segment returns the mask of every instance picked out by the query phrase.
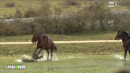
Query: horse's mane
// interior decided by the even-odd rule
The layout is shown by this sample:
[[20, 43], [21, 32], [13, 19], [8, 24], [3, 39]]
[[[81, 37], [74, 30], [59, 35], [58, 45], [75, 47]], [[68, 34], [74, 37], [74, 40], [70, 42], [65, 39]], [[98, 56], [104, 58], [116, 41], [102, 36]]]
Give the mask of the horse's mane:
[[38, 32], [33, 35], [37, 34], [41, 35], [42, 37], [43, 33], [39, 32]]
[[123, 32], [127, 37], [128, 35], [128, 33], [124, 31], [120, 31]]
[[123, 31], [120, 32], [122, 32], [126, 35], [126, 37], [127, 35], [130, 40], [130, 36], [128, 36], [129, 34], [127, 32]]

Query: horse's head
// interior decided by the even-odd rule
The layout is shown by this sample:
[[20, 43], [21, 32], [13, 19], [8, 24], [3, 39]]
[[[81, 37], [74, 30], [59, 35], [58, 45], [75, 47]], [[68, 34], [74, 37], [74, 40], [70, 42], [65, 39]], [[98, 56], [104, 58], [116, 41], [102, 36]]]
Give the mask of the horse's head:
[[37, 41], [35, 35], [33, 35], [32, 42], [33, 43], [35, 43]]
[[37, 41], [42, 39], [41, 35], [39, 34], [34, 34], [32, 39], [32, 43], [36, 43]]
[[121, 38], [125, 38], [124, 37], [128, 38], [128, 33], [124, 31], [118, 31], [116, 36], [115, 39], [115, 40], [119, 39], [118, 40]]
[[116, 36], [115, 39], [116, 40], [120, 40], [118, 39], [122, 38], [122, 33], [123, 35], [122, 31], [118, 31]]

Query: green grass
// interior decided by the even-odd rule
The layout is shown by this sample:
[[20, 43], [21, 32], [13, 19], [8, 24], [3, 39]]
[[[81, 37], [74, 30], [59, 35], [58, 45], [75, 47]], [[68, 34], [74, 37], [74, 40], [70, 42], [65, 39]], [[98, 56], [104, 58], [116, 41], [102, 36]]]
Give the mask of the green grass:
[[[49, 34], [45, 34], [48, 36], [54, 41], [77, 41], [92, 40], [114, 40], [117, 33], [117, 31], [113, 31], [109, 32], [110, 31], [106, 32], [97, 32], [91, 33], [81, 34], [77, 34], [63, 35]], [[11, 36], [1, 36], [0, 38], [0, 42], [13, 42], [11, 41], [16, 42], [24, 42], [31, 41], [31, 40], [33, 36], [32, 34], [30, 35], [25, 35]]]
[[[94, 54], [106, 54], [117, 53], [123, 51], [122, 43], [82, 43], [76, 44], [76, 43], [74, 44], [56, 44], [57, 49], [58, 49], [57, 53], [59, 54], [66, 53], [77, 53]], [[50, 36], [53, 41], [73, 41], [94, 40], [114, 40], [115, 36], [116, 36], [116, 32], [101, 32], [99, 33], [95, 33], [81, 34], [77, 34], [65, 35], [61, 35], [48, 34], [46, 35]], [[31, 44], [23, 45], [17, 44], [19, 45], [0, 45], [0, 51], [1, 55], [17, 55], [26, 53], [27, 54], [32, 54], [34, 51], [36, 47], [36, 44]], [[6, 37], [4, 36], [0, 37], [0, 42], [24, 42], [31, 41], [33, 35], [20, 35], [18, 36], [6, 36]]]
[[[115, 53], [119, 53], [123, 51], [122, 43], [83, 43], [81, 44], [56, 44], [56, 46], [58, 50], [56, 53], [59, 54], [63, 54], [78, 53], [91, 54], [95, 55], [99, 54], [97, 55], [104, 55], [104, 54], [106, 55]], [[27, 54], [31, 55], [35, 50], [36, 46], [36, 44], [32, 44], [30, 45], [0, 45], [0, 50], [1, 56], [6, 55], [16, 55]]]

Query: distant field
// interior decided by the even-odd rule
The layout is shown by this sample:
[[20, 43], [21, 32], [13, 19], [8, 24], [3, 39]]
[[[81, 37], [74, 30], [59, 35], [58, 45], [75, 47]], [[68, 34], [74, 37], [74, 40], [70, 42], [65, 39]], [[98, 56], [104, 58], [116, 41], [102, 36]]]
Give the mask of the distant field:
[[[114, 40], [117, 33], [117, 31], [110, 31], [106, 32], [97, 32], [82, 34], [75, 34], [63, 35], [49, 34], [45, 34], [48, 36], [54, 41], [77, 41], [92, 40]], [[1, 36], [0, 38], [0, 42], [24, 42], [31, 41], [31, 40], [33, 36], [33, 34], [29, 35], [25, 35], [11, 36]]]
[[[80, 4], [80, 5], [73, 6], [69, 6], [65, 5], [65, 1], [67, 0], [44, 0], [46, 1], [43, 0], [0, 0], [0, 18], [3, 18], [4, 14], [5, 15], [9, 17], [10, 15], [14, 16], [15, 12], [17, 11], [15, 10], [19, 8], [22, 12], [24, 15], [25, 10], [26, 10], [31, 7], [35, 9], [37, 9], [41, 4], [41, 3], [45, 2], [45, 1], [50, 4], [51, 8], [51, 13], [52, 11], [51, 15], [54, 15], [55, 13], [54, 8], [56, 7], [61, 8], [62, 11], [61, 14], [71, 14], [69, 13], [73, 14], [72, 13], [82, 9], [86, 6], [88, 6], [92, 3], [94, 2], [92, 1], [83, 0], [81, 1], [77, 0], [73, 0]], [[127, 10], [127, 8], [122, 6], [118, 6], [120, 7], [110, 8], [113, 10]], [[13, 7], [5, 7], [5, 3], [6, 5], [8, 3], [13, 3], [16, 5]], [[108, 1], [106, 0], [105, 2], [107, 5]]]
[[[26, 10], [31, 7], [34, 9], [38, 9], [36, 8], [40, 7], [41, 3], [46, 2], [50, 4], [52, 13], [50, 14], [52, 15], [56, 14], [54, 13], [54, 9], [55, 7], [62, 8], [62, 14], [65, 14], [72, 13], [83, 8], [84, 6], [88, 5], [87, 1], [86, 4], [83, 4], [79, 6], [71, 6], [71, 8], [67, 6], [64, 5], [65, 1], [64, 3], [65, 0], [58, 0], [60, 1], [56, 0], [46, 0], [48, 1], [40, 0], [14, 0], [16, 1], [12, 0], [0, 0], [0, 11], [1, 9], [0, 16], [2, 19], [3, 15], [10, 16], [10, 15], [14, 15], [17, 8], [20, 8], [18, 9], [22, 10], [23, 14], [25, 11]], [[7, 3], [11, 3], [11, 2], [15, 3], [15, 7], [5, 7], [4, 5]], [[71, 9], [72, 7], [73, 11]]]

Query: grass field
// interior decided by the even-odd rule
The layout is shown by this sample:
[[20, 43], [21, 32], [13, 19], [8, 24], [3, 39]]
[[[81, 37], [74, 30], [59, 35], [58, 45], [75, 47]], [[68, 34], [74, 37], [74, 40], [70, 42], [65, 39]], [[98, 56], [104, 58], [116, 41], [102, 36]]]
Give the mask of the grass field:
[[[117, 52], [116, 53], [123, 51], [122, 43], [84, 43], [80, 44], [82, 43], [75, 44], [77, 43], [73, 44], [74, 43], [68, 44], [59, 44], [57, 43], [56, 45], [58, 49], [57, 53], [77, 53], [94, 54], [109, 54]], [[98, 33], [94, 32], [96, 33], [81, 34], [77, 34], [65, 35], [60, 35], [48, 34], [46, 35], [50, 36], [53, 41], [76, 41], [93, 40], [114, 40], [115, 36], [116, 36], [116, 32], [112, 31], [113, 32], [102, 32]], [[32, 54], [32, 53], [35, 49], [36, 48], [36, 44], [32, 44], [22, 45], [18, 44], [20, 45], [15, 45], [11, 44], [13, 45], [0, 45], [0, 51], [1, 55], [17, 55], [26, 53], [27, 54]], [[4, 36], [0, 37], [0, 42], [25, 42], [30, 41], [31, 43], [32, 35], [20, 35], [18, 36], [6, 36], [6, 37]]]
[[[57, 53], [77, 53], [81, 52], [79, 53], [94, 54], [110, 54], [115, 52], [119, 52], [123, 51], [122, 43], [81, 43], [83, 44], [77, 43], [79, 44], [56, 44], [56, 45], [58, 49]], [[93, 40], [114, 40], [115, 36], [116, 36], [116, 32], [112, 31], [114, 32], [102, 32], [98, 33], [94, 32], [96, 33], [81, 34], [77, 34], [65, 35], [60, 35], [48, 34], [46, 35], [50, 36], [53, 41], [76, 41]], [[0, 48], [1, 48], [0, 51], [1, 55], [16, 55], [25, 53], [28, 54], [32, 54], [32, 53], [35, 49], [36, 48], [36, 44], [32, 44], [22, 45], [18, 44], [20, 45], [1, 45]], [[6, 36], [6, 37], [4, 36], [0, 37], [0, 42], [25, 42], [30, 41], [31, 43], [32, 35], [20, 35], [18, 36]], [[22, 48], [22, 52], [21, 50]]]
[[[57, 58], [57, 60], [51, 61], [33, 62], [16, 62], [17, 59], [22, 59], [21, 55], [24, 54], [31, 56], [34, 51], [36, 47], [36, 44], [18, 45], [0, 45], [0, 72], [3, 73], [11, 72], [12, 73], [115, 73], [119, 70], [124, 69], [128, 69], [130, 68], [130, 64], [129, 59], [130, 61], [130, 56], [128, 55], [127, 54], [127, 59], [126, 61], [122, 60], [123, 58], [124, 51], [123, 50], [122, 43], [81, 43], [83, 44], [80, 43], [76, 44], [56, 44], [58, 50], [57, 52], [53, 52], [56, 54]], [[113, 40], [116, 34], [115, 30], [111, 32], [105, 32], [95, 33], [97, 32], [92, 33], [80, 34], [62, 35], [46, 34], [48, 35], [55, 41], [61, 41], [66, 40], [68, 41], [73, 40], [77, 41], [78, 40]], [[32, 35], [21, 35], [17, 36], [1, 36], [0, 38], [0, 42], [8, 42], [13, 41], [11, 42], [18, 41], [16, 42], [22, 41], [24, 42], [29, 41], [32, 39]], [[6, 65], [24, 65], [27, 67], [24, 69], [6, 69]], [[115, 58], [115, 55], [118, 55], [122, 57], [122, 59], [119, 58], [121, 57]], [[56, 56], [52, 57], [55, 58], [55, 57]], [[43, 52], [45, 52], [44, 50]]]
[[[45, 34], [47, 35], [54, 41], [77, 41], [92, 40], [114, 40], [117, 33], [117, 31], [106, 31], [108, 32], [105, 31], [103, 32], [97, 32], [82, 34], [77, 34], [63, 35], [49, 34]], [[1, 36], [0, 38], [0, 42], [24, 42], [31, 41], [31, 40], [33, 36], [33, 34], [29, 35], [25, 35], [11, 36]]]
[[[0, 13], [0, 17], [3, 17], [3, 15], [10, 16], [10, 15], [14, 15], [16, 10], [16, 9], [20, 8], [18, 9], [22, 10], [22, 13], [26, 12], [24, 11], [31, 7], [34, 9], [38, 9], [36, 8], [40, 7], [41, 3], [44, 3], [45, 2], [50, 4], [51, 8], [51, 13], [52, 11], [51, 15], [54, 15], [55, 13], [54, 9], [55, 7], [62, 8], [62, 14], [67, 14], [71, 12], [72, 13], [81, 9], [85, 6], [87, 5], [83, 4], [83, 3], [82, 1], [82, 5], [78, 6], [72, 6], [70, 7], [74, 10], [73, 11], [67, 6], [63, 4], [65, 4], [65, 0], [58, 0], [60, 1], [56, 0], [49, 0], [45, 1], [41, 0], [14, 0], [16, 1], [12, 0], [8, 0], [4, 1], [6, 0], [1, 0], [0, 3], [0, 8], [1, 12]], [[13, 7], [5, 7], [5, 4], [8, 3], [13, 3], [11, 2], [15, 3], [15, 6]], [[76, 1], [79, 2], [81, 1]], [[86, 4], [88, 4], [87, 2]]]
[[[11, 14], [13, 17], [16, 11], [16, 8], [17, 10], [18, 8], [22, 11], [23, 15], [25, 11], [26, 10], [31, 7], [34, 9], [38, 9], [36, 8], [40, 7], [41, 3], [45, 2], [45, 1], [50, 4], [51, 8], [51, 15], [55, 15], [54, 7], [55, 8], [61, 8], [62, 12], [61, 11], [62, 16], [64, 14], [68, 14], [73, 13], [82, 9], [86, 6], [89, 6], [92, 2], [93, 4], [93, 1], [89, 1], [83, 0], [82, 1], [74, 0], [75, 1], [81, 5], [72, 6], [68, 7], [70, 6], [65, 5], [65, 1], [67, 0], [46, 0], [48, 1], [44, 0], [46, 1], [42, 0], [0, 0], [0, 10], [1, 10], [0, 14], [0, 18], [4, 18], [3, 17], [5, 14], [8, 18]], [[114, 10], [127, 10], [127, 7], [121, 6], [112, 8], [110, 9]], [[13, 7], [5, 7], [5, 4], [9, 3], [13, 3], [12, 2], [16, 5]], [[107, 5], [107, 2], [110, 0], [106, 1], [108, 0], [105, 1]], [[118, 0], [119, 2], [121, 1], [119, 0]]]
[[[56, 53], [59, 54], [67, 53], [65, 54], [73, 53], [77, 53], [92, 54], [96, 54], [94, 55], [98, 54], [103, 55], [101, 54], [106, 54], [106, 55], [114, 53], [118, 53], [122, 51], [123, 51], [122, 43], [85, 43], [81, 44], [56, 44], [56, 46], [58, 50]], [[1, 56], [4, 55], [16, 55], [25, 54], [29, 54], [31, 55], [34, 51], [36, 47], [36, 43], [35, 45], [0, 45], [0, 50]]]

